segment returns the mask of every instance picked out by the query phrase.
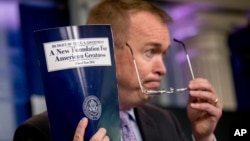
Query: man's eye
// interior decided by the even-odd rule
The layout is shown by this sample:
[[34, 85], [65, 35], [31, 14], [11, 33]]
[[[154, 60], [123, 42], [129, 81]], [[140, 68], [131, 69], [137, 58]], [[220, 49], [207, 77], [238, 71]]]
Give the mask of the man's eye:
[[146, 56], [151, 58], [152, 57], [153, 57], [155, 51], [153, 50], [155, 49], [150, 49], [146, 50], [145, 54]]

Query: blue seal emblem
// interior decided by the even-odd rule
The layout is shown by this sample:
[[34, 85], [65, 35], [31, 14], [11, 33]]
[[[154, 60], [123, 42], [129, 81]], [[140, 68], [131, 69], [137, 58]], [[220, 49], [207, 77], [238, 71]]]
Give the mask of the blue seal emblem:
[[83, 106], [82, 106], [84, 114], [90, 119], [93, 120], [98, 120], [100, 118], [102, 110], [102, 108], [101, 104], [99, 100], [96, 96], [90, 95], [91, 96], [87, 96], [84, 101], [83, 104]]

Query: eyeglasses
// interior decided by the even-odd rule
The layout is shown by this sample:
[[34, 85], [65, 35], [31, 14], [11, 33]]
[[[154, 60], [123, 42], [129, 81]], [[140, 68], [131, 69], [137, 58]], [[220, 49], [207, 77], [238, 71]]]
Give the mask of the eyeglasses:
[[173, 40], [181, 45], [182, 45], [182, 46], [184, 49], [186, 55], [186, 59], [187, 59], [190, 72], [192, 76], [192, 79], [195, 79], [193, 72], [192, 66], [190, 60], [189, 55], [188, 54], [184, 43], [174, 38]]
[[[188, 89], [186, 88], [181, 88], [173, 89], [175, 88], [170, 88], [170, 90], [166, 91], [168, 90], [148, 90], [144, 89], [144, 87], [142, 85], [140, 77], [138, 70], [138, 69], [134, 56], [133, 51], [131, 47], [127, 42], [126, 45], [130, 50], [132, 56], [133, 62], [135, 69], [136, 73], [140, 88], [142, 93], [146, 95], [153, 95], [170, 94], [174, 94], [186, 91]], [[176, 39], [172, 39], [176, 42], [180, 44], [184, 48], [190, 71], [193, 79], [194, 79], [193, 71], [190, 61], [189, 56], [188, 54], [184, 43]]]

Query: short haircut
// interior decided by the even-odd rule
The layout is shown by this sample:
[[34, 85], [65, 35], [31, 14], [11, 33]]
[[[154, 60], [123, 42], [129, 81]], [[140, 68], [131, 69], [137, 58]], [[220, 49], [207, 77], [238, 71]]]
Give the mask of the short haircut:
[[93, 7], [90, 11], [88, 15], [87, 22], [87, 24], [109, 24], [111, 25], [114, 38], [114, 43], [116, 47], [120, 47], [124, 46], [127, 40], [127, 34], [130, 24], [130, 13], [133, 12], [143, 11], [147, 11], [158, 16], [159, 16], [162, 21], [163, 22], [167, 24], [168, 22], [172, 21], [171, 17], [164, 11], [155, 5], [146, 0], [102, 0], [102, 1]]

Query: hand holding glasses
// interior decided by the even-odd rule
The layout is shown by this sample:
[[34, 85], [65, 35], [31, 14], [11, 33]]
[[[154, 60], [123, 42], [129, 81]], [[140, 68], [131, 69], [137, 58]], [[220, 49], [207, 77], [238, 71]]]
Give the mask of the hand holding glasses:
[[[134, 56], [133, 51], [129, 44], [127, 42], [126, 45], [130, 50], [132, 56], [133, 62], [135, 69], [137, 77], [140, 87], [142, 93], [146, 95], [153, 95], [170, 94], [174, 94], [188, 90], [186, 89], [188, 88], [181, 88], [173, 89], [175, 88], [170, 88], [170, 90], [166, 91], [168, 90], [145, 90], [142, 85], [140, 77], [137, 66]], [[192, 67], [190, 61], [189, 56], [188, 54], [184, 43], [176, 39], [172, 39], [176, 42], [180, 44], [184, 48], [185, 52], [189, 67], [193, 80], [194, 78], [194, 76]]]

